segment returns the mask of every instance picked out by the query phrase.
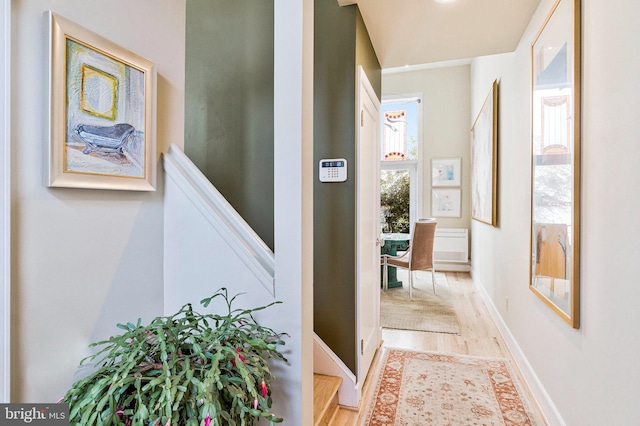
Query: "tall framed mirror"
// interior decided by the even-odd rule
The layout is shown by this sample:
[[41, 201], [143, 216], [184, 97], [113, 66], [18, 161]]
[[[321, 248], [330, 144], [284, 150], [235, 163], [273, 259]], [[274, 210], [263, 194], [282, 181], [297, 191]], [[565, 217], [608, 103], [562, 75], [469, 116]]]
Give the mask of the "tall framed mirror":
[[580, 7], [580, 0], [557, 0], [532, 44], [532, 124], [531, 165], [531, 240], [530, 289], [574, 328], [579, 328], [579, 260], [580, 220]]

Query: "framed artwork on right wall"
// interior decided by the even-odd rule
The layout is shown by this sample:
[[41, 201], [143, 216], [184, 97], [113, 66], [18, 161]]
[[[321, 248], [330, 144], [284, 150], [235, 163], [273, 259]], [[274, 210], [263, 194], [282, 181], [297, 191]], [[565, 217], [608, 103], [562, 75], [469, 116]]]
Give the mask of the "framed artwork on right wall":
[[471, 130], [471, 188], [472, 218], [479, 221], [495, 226], [496, 222], [497, 153], [498, 83], [495, 79]]
[[575, 328], [579, 328], [579, 271], [580, 236], [581, 112], [581, 39], [580, 0], [557, 0], [531, 45], [532, 80], [531, 85], [532, 116], [531, 165], [530, 279], [529, 288], [566, 322]]
[[431, 165], [432, 177], [432, 187], [441, 187], [448, 186], [459, 187], [461, 184], [461, 158], [434, 158]]
[[461, 189], [448, 189], [432, 188], [432, 217], [461, 217]]

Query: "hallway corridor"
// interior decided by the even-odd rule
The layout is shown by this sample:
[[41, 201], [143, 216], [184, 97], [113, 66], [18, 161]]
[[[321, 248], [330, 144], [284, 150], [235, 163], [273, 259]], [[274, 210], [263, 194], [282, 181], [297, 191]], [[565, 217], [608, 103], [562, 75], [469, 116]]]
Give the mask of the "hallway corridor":
[[[397, 348], [477, 356], [506, 358], [512, 361], [512, 367], [524, 389], [526, 396], [534, 409], [539, 425], [547, 424], [516, 365], [510, 352], [472, 280], [469, 273], [447, 272], [446, 276], [452, 293], [454, 297], [454, 305], [460, 328], [460, 335], [452, 334], [387, 329], [383, 329], [382, 334], [383, 341], [382, 348]], [[374, 360], [374, 364], [364, 385], [363, 399], [359, 412], [348, 410], [341, 408], [332, 422], [332, 426], [352, 426], [359, 425], [366, 413], [366, 407], [373, 396], [375, 375], [379, 367], [380, 349]], [[400, 275], [404, 272], [398, 271], [399, 279], [406, 278]]]

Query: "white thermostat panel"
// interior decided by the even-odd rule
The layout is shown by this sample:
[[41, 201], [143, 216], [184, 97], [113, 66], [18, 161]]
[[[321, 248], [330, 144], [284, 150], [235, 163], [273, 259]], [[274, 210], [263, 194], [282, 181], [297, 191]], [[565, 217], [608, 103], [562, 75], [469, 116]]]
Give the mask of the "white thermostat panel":
[[343, 158], [339, 158], [337, 159], [323, 159], [319, 161], [319, 180], [322, 182], [343, 182], [347, 180], [347, 160]]

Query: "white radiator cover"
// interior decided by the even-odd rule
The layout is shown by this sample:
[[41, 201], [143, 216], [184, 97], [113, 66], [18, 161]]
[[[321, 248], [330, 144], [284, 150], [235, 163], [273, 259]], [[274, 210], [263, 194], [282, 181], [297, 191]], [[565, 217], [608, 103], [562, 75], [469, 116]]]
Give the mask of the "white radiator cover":
[[468, 263], [468, 229], [462, 228], [436, 228], [434, 247], [434, 260], [437, 262], [453, 262]]

